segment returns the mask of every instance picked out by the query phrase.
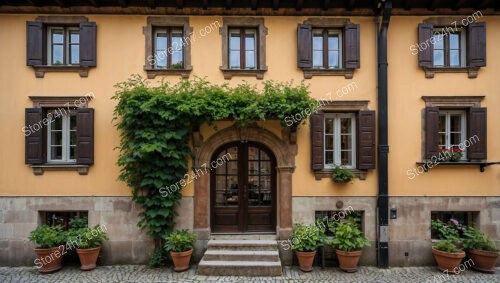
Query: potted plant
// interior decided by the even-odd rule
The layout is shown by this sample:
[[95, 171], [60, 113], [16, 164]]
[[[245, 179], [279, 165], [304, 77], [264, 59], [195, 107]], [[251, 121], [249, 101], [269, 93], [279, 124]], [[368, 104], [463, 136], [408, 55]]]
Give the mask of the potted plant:
[[463, 152], [460, 148], [456, 147], [453, 147], [449, 149], [443, 148], [440, 150], [441, 160], [445, 162], [449, 162], [449, 161], [453, 162], [457, 162], [461, 160], [463, 156]]
[[333, 170], [332, 175], [332, 180], [337, 183], [341, 183], [344, 184], [349, 182], [353, 180], [354, 178], [354, 174], [349, 170], [345, 168], [343, 168], [337, 165]]
[[451, 272], [455, 273], [459, 270], [459, 266], [462, 260], [466, 256], [465, 252], [458, 247], [456, 243], [452, 240], [439, 240], [432, 248], [432, 252], [440, 270], [447, 273]]
[[28, 239], [37, 246], [34, 250], [37, 257], [35, 264], [40, 268], [38, 272], [45, 273], [56, 271], [62, 268], [62, 259], [64, 252], [64, 244], [66, 240], [66, 236], [62, 226], [58, 225], [53, 227], [46, 225], [41, 225], [31, 232]]
[[347, 272], [356, 272], [359, 259], [362, 253], [362, 248], [366, 246], [371, 246], [367, 238], [363, 236], [363, 233], [357, 224], [349, 222], [339, 222], [335, 228], [335, 236], [330, 243], [336, 248], [336, 254], [339, 261], [339, 265], [341, 269]]
[[76, 246], [76, 250], [81, 264], [81, 270], [88, 271], [94, 269], [98, 258], [103, 241], [108, 239], [107, 233], [103, 231], [101, 225], [97, 225], [92, 228], [87, 227], [74, 230], [70, 232], [70, 236], [68, 242]]
[[324, 231], [320, 228], [314, 224], [307, 225], [301, 224], [295, 224], [292, 233], [292, 250], [294, 250], [297, 256], [299, 263], [300, 270], [307, 272], [311, 272], [314, 259], [316, 254], [316, 250], [318, 247], [323, 245], [324, 237]]
[[468, 227], [464, 234], [465, 237], [463, 242], [463, 246], [466, 251], [468, 256], [473, 262], [472, 268], [476, 270], [488, 273], [495, 273], [495, 269], [496, 263], [498, 256], [498, 250], [493, 240], [488, 235], [481, 231], [472, 227]]
[[189, 264], [193, 250], [192, 251], [196, 238], [196, 234], [186, 229], [181, 230], [177, 230], [169, 234], [165, 239], [166, 242], [165, 245], [166, 250], [169, 251], [174, 264], [174, 271], [179, 272], [189, 269]]

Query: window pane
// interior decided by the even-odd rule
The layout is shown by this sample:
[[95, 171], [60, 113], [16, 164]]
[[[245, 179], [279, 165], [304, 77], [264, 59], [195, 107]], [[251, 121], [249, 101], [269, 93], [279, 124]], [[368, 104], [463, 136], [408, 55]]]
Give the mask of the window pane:
[[56, 114], [52, 114], [52, 119], [50, 125], [52, 130], [62, 130], [62, 117], [60, 116], [56, 116]]
[[352, 136], [350, 135], [341, 135], [341, 149], [344, 150], [351, 150], [352, 148]]
[[73, 44], [75, 45], [71, 45], [70, 50], [71, 56], [70, 60], [71, 60], [70, 64], [79, 64], [79, 45]]
[[167, 59], [166, 52], [164, 51], [158, 51], [156, 52], [155, 53], [155, 57], [156, 67], [159, 68], [166, 68], [167, 62], [166, 63]]
[[76, 131], [70, 131], [70, 145], [76, 145]]
[[240, 52], [238, 51], [230, 51], [230, 68], [240, 68]]
[[446, 115], [440, 115], [439, 118], [439, 127], [438, 125], [439, 132], [445, 132], [446, 122]]
[[450, 66], [460, 66], [460, 51], [458, 50], [450, 50]]
[[75, 146], [71, 146], [70, 149], [70, 159], [76, 159], [76, 157], [77, 147]]
[[63, 29], [52, 29], [52, 44], [62, 44], [64, 43], [63, 39], [64, 39], [63, 33], [64, 33]]
[[323, 51], [314, 51], [313, 54], [313, 67], [323, 67]]
[[70, 43], [79, 43], [79, 32], [77, 31], [70, 31]]
[[444, 51], [442, 50], [434, 50], [434, 65], [437, 66], [444, 66]]
[[54, 160], [61, 160], [62, 158], [62, 146], [51, 146], [51, 159]]
[[325, 133], [329, 134], [333, 134], [333, 119], [329, 118], [328, 118], [326, 119], [325, 120]]
[[442, 149], [440, 148], [445, 148], [446, 146], [445, 133], [439, 133], [438, 136], [438, 140], [439, 148]]
[[450, 132], [460, 132], [462, 131], [461, 126], [461, 115], [450, 115]]
[[239, 33], [231, 33], [230, 38], [230, 49], [233, 50], [240, 50], [240, 37]]
[[165, 33], [157, 33], [156, 36], [156, 40], [155, 47], [156, 45], [156, 50], [166, 50], [167, 48], [167, 34]]
[[256, 67], [256, 60], [255, 51], [245, 51], [245, 62], [246, 66], [244, 66], [248, 69], [255, 69]]
[[245, 34], [245, 49], [248, 50], [255, 50], [256, 48], [255, 32], [253, 31], [249, 31], [247, 30]]
[[459, 34], [455, 34], [451, 33], [453, 34], [449, 34], [449, 39], [450, 49], [459, 49], [460, 47], [460, 38]]
[[76, 117], [76, 112], [75, 114], [74, 112], [70, 114], [70, 130], [75, 130], [76, 132], [76, 124], [77, 126], [76, 122], [77, 118]]
[[172, 50], [178, 51], [182, 51], [183, 44], [182, 39], [182, 35], [173, 35], [172, 38]]
[[338, 51], [329, 51], [328, 54], [329, 68], [339, 68]]
[[461, 139], [461, 133], [451, 133], [450, 136], [450, 144], [451, 146], [460, 144], [462, 142]]
[[332, 135], [326, 135], [325, 138], [325, 149], [328, 150], [333, 150], [333, 142], [334, 136]]
[[326, 151], [325, 154], [325, 164], [332, 164], [334, 163], [333, 158], [334, 152], [332, 151]]
[[328, 49], [331, 50], [339, 50], [339, 40], [338, 35], [330, 35], [328, 39]]
[[51, 145], [62, 145], [62, 131], [51, 131]]
[[341, 133], [344, 134], [351, 133], [351, 127], [352, 119], [350, 118], [341, 118]]
[[352, 155], [351, 151], [341, 151], [341, 165], [345, 166], [348, 165], [352, 165]]
[[[172, 62], [171, 63], [171, 67], [174, 68], [178, 68], [182, 67], [182, 62], [183, 60], [182, 51], [173, 51], [171, 57]], [[172, 66], [175, 64], [177, 64], [176, 66]]]
[[444, 49], [444, 39], [442, 35], [438, 33], [435, 33], [433, 37], [434, 38], [434, 42], [433, 46], [434, 50], [439, 49]]
[[313, 36], [313, 50], [323, 50], [323, 39], [322, 35], [318, 36], [314, 35], [316, 36]]
[[52, 64], [56, 65], [63, 64], [63, 45], [53, 45], [52, 48]]

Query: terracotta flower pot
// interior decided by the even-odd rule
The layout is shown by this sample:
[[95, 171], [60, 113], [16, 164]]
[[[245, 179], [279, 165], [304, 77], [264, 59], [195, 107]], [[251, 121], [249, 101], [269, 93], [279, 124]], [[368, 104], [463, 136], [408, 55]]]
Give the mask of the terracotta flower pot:
[[474, 249], [467, 252], [470, 259], [472, 259], [473, 263], [471, 263], [471, 267], [476, 270], [488, 273], [495, 273], [495, 269], [496, 263], [498, 256], [498, 252], [494, 252]]
[[171, 251], [170, 254], [174, 264], [174, 271], [179, 272], [181, 272], [189, 269], [189, 265], [191, 257], [193, 251], [192, 249], [187, 251], [181, 252], [175, 252]]
[[96, 248], [82, 249], [76, 249], [77, 252], [80, 260], [81, 266], [81, 270], [88, 271], [94, 269], [96, 266], [97, 259], [100, 251], [101, 246]]
[[337, 249], [336, 252], [339, 262], [339, 266], [343, 271], [351, 273], [357, 271], [357, 268], [360, 257], [362, 253], [361, 249], [360, 251], [347, 252], [340, 250]]
[[466, 255], [463, 251], [455, 253], [451, 253], [443, 251], [437, 250], [434, 248], [432, 248], [432, 252], [440, 270], [444, 272], [453, 273], [458, 273], [459, 267], [462, 260], [465, 256]]
[[308, 252], [295, 251], [296, 254], [299, 262], [299, 268], [304, 272], [310, 272], [312, 269], [312, 267], [315, 255], [316, 255], [316, 251]]
[[62, 268], [62, 259], [64, 252], [64, 245], [60, 245], [62, 246], [51, 248], [35, 248], [34, 250], [36, 254], [37, 258], [36, 265], [40, 267], [38, 272], [44, 273], [48, 273], [56, 271]]

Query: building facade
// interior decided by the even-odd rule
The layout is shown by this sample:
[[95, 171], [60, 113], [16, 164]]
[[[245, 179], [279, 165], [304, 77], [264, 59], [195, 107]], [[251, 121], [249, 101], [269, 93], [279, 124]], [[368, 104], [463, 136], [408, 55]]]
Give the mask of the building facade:
[[[500, 67], [500, 18], [496, 2], [454, 4], [450, 1], [433, 1], [428, 5], [413, 1], [393, 1], [392, 9], [382, 2], [374, 6], [372, 1], [350, 1], [341, 4], [328, 1], [248, 1], [246, 5], [220, 1], [202, 1], [198, 4], [162, 1], [2, 1], [0, 8], [0, 82], [1, 116], [0, 213], [0, 265], [31, 265], [35, 257], [27, 240], [28, 233], [42, 223], [66, 223], [70, 217], [88, 215], [89, 225], [105, 224], [110, 239], [103, 247], [103, 262], [108, 264], [143, 263], [152, 255], [154, 242], [137, 227], [139, 207], [131, 201], [131, 189], [117, 179], [121, 168], [117, 166], [119, 135], [113, 121], [115, 84], [137, 73], [154, 84], [163, 79], [172, 82], [201, 76], [216, 84], [237, 85], [245, 81], [258, 85], [264, 80], [305, 82], [318, 103], [318, 112], [305, 110], [284, 121], [308, 120], [297, 128], [282, 127], [279, 121], [264, 121], [243, 131], [231, 121], [217, 122], [217, 130], [205, 124], [193, 137], [193, 172], [211, 166], [216, 170], [206, 171], [184, 184], [176, 224], [180, 228], [192, 229], [197, 233], [196, 258], [200, 259], [209, 239], [252, 236], [287, 241], [295, 222], [313, 223], [317, 217], [327, 215], [343, 216], [356, 212], [372, 245], [364, 250], [361, 264], [380, 265], [382, 250], [388, 251], [388, 266], [432, 265], [430, 220], [454, 217], [484, 230], [498, 241], [500, 237], [500, 167], [499, 130], [496, 124], [500, 119], [499, 73]], [[332, 164], [341, 164], [357, 176], [350, 184], [337, 184], [331, 180]], [[463, 150], [459, 162], [439, 162], [437, 158], [443, 148]], [[291, 250], [280, 244], [281, 261], [291, 265]], [[387, 144], [380, 144], [380, 131], [387, 132]], [[387, 50], [387, 66], [380, 48]], [[387, 100], [380, 99], [385, 88]], [[385, 124], [380, 115], [388, 117]]]

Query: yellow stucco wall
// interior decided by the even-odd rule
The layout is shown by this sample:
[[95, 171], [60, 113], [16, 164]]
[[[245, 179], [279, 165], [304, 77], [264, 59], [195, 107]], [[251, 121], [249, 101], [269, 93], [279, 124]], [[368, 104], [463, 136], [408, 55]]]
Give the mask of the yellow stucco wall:
[[[75, 73], [46, 73], [44, 78], [36, 79], [32, 68], [26, 66], [26, 21], [35, 19], [38, 15], [0, 15], [0, 63], [0, 105], [4, 106], [0, 114], [0, 149], [0, 195], [101, 196], [122, 196], [130, 194], [130, 190], [117, 180], [119, 169], [115, 164], [119, 152], [112, 150], [118, 145], [119, 137], [112, 120], [114, 84], [127, 79], [129, 75], [137, 73], [144, 76], [144, 36], [141, 29], [146, 23], [146, 16], [129, 16], [87, 15], [90, 21], [97, 21], [97, 67], [90, 70], [88, 78], [81, 78]], [[393, 17], [389, 34], [389, 78], [390, 181], [390, 195], [500, 195], [500, 166], [490, 166], [482, 174], [477, 167], [437, 168], [410, 181], [406, 171], [415, 167], [415, 162], [420, 160], [421, 125], [420, 112], [424, 105], [421, 95], [486, 95], [483, 105], [488, 107], [488, 160], [500, 160], [500, 150], [495, 142], [500, 136], [496, 121], [500, 121], [500, 103], [498, 74], [500, 70], [500, 18], [484, 17], [488, 24], [488, 67], [481, 69], [477, 79], [467, 79], [466, 74], [437, 74], [433, 80], [427, 79], [417, 65], [417, 58], [411, 54], [409, 46], [417, 41], [416, 26], [424, 19], [417, 17]], [[95, 97], [88, 106], [95, 108], [95, 162], [87, 176], [81, 176], [73, 171], [58, 172], [50, 171], [41, 176], [35, 176], [30, 168], [24, 164], [24, 136], [21, 130], [24, 125], [24, 108], [31, 107], [30, 95], [84, 95], [91, 91]], [[335, 99], [344, 100], [370, 100], [369, 109], [376, 109], [376, 55], [373, 17], [355, 17], [350, 20], [361, 25], [361, 68], [355, 71], [354, 79], [348, 80], [341, 76], [317, 77], [307, 81], [313, 97], [323, 99], [345, 86], [355, 84], [351, 91]], [[321, 196], [334, 195], [375, 196], [377, 192], [376, 170], [370, 170], [365, 181], [356, 180], [351, 184], [340, 186], [327, 179], [316, 182], [310, 168], [310, 143], [308, 125], [302, 125], [298, 134], [299, 152], [296, 159], [296, 168], [293, 178], [293, 195], [298, 196]], [[269, 69], [264, 79], [301, 82], [303, 73], [296, 68], [296, 26], [307, 17], [265, 17], [265, 25], [268, 29], [267, 44], [267, 65]], [[191, 48], [192, 76], [205, 77], [212, 82], [235, 85], [244, 81], [260, 84], [254, 77], [234, 77], [229, 81], [224, 79], [219, 69], [221, 62], [221, 40], [218, 28], [201, 37], [200, 31], [217, 20], [222, 26], [222, 17], [194, 16], [189, 19], [194, 32]], [[275, 122], [266, 122], [266, 127], [279, 136], [281, 131]], [[207, 126], [201, 130], [206, 139], [215, 132]], [[183, 191], [186, 196], [194, 195], [191, 183]], [[165, 77], [170, 81], [179, 81], [178, 77]], [[226, 122], [219, 125], [220, 129], [230, 124]]]

